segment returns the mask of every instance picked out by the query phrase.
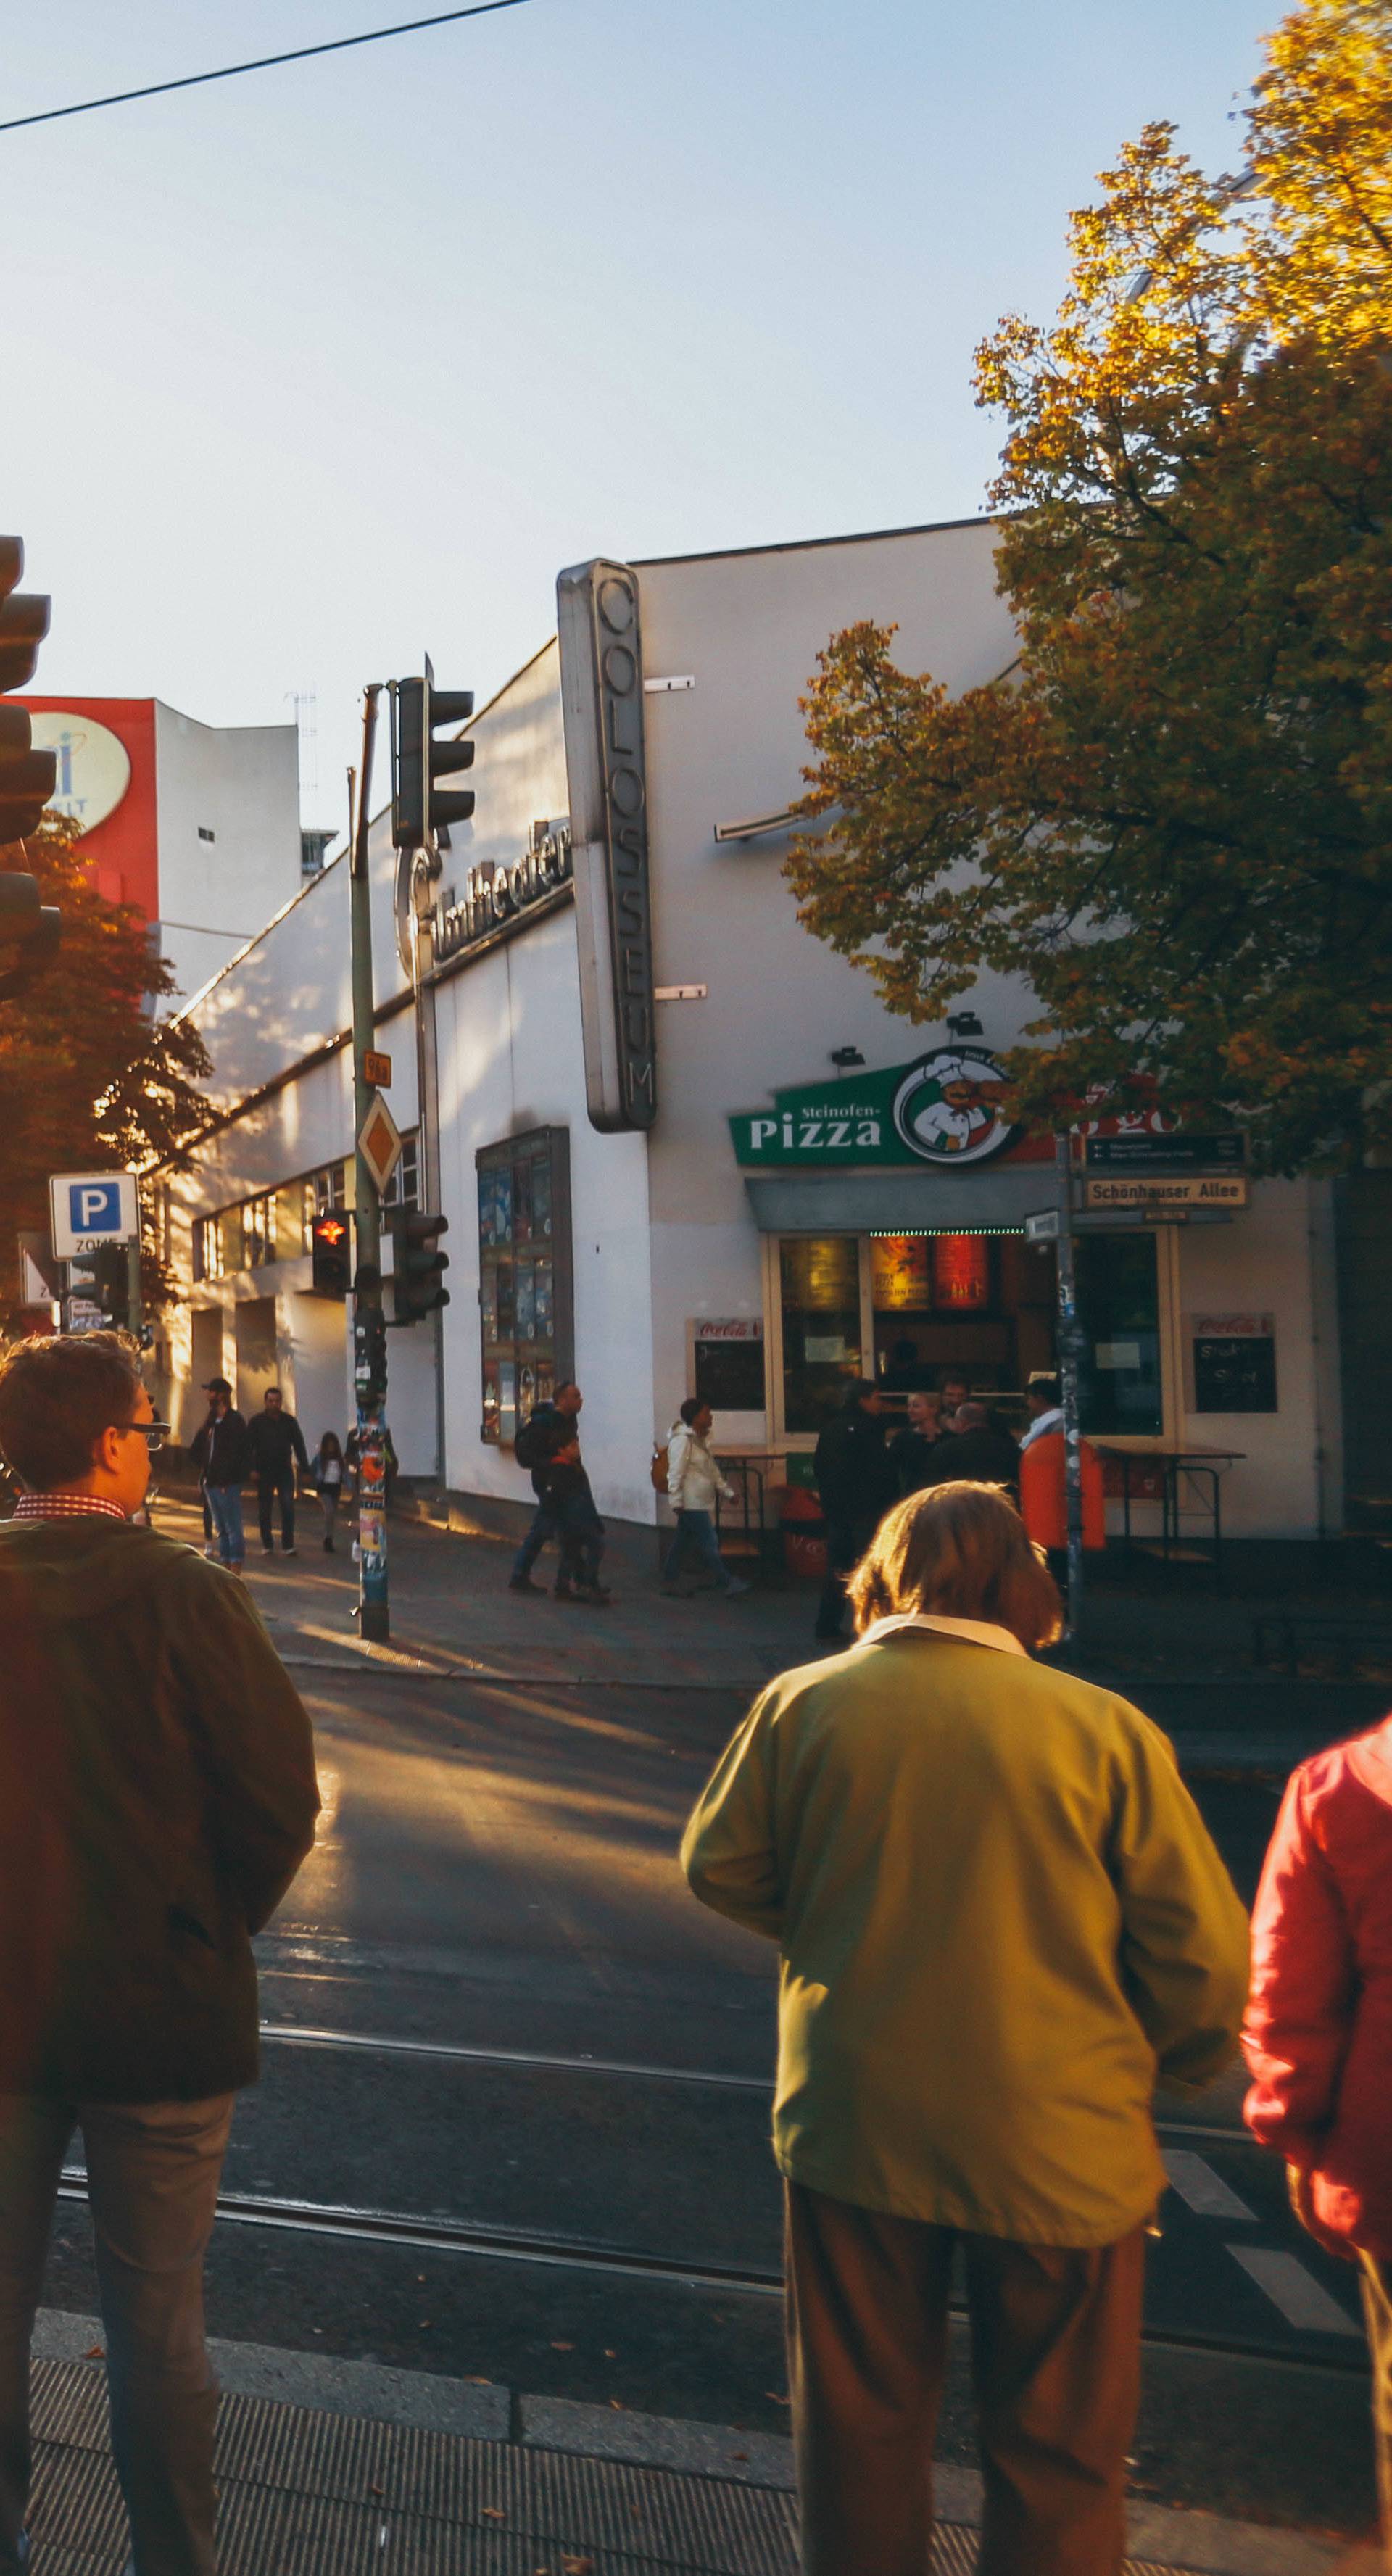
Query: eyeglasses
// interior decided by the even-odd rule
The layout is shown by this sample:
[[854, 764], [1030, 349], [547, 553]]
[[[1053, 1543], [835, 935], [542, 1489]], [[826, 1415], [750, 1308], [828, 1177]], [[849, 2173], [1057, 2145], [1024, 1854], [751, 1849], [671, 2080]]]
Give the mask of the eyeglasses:
[[145, 1421], [131, 1423], [120, 1427], [123, 1433], [137, 1433], [145, 1439], [148, 1451], [152, 1456], [162, 1448], [164, 1440], [173, 1427], [169, 1422], [155, 1418]]

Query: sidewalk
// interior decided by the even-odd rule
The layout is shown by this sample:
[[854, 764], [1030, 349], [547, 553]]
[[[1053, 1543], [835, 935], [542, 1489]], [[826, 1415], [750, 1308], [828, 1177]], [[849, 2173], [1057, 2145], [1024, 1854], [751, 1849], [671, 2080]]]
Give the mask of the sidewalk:
[[[655, 1533], [615, 1531], [605, 1569], [615, 1597], [606, 1610], [508, 1591], [512, 1543], [393, 1513], [390, 1525], [392, 1643], [363, 1646], [355, 1633], [356, 1573], [347, 1529], [334, 1556], [324, 1554], [312, 1506], [301, 1514], [302, 1551], [294, 1560], [264, 1558], [252, 1524], [246, 1568], [254, 1595], [286, 1663], [309, 1672], [362, 1670], [498, 1683], [715, 1691], [748, 1697], [779, 1671], [815, 1658], [813, 1588], [757, 1589], [735, 1601], [713, 1593], [672, 1601], [658, 1593]], [[1157, 1569], [1123, 1585], [1111, 1567], [1089, 1594], [1087, 1627], [1080, 1648], [1054, 1650], [1058, 1663], [1134, 1699], [1176, 1739], [1186, 1769], [1283, 1773], [1306, 1752], [1376, 1721], [1392, 1701], [1392, 1683], [1286, 1678], [1251, 1663], [1252, 1620], [1260, 1602], [1217, 1594], [1187, 1571], [1167, 1582]], [[156, 1522], [170, 1533], [201, 1544], [201, 1522], [193, 1496], [174, 1491], [160, 1497]], [[537, 1567], [538, 1578], [555, 1579], [551, 1553]]]
[[[212, 2344], [223, 2393], [218, 2432], [221, 2568], [231, 2576], [574, 2576], [798, 2576], [790, 2443], [772, 2437], [523, 2396], [495, 2386], [246, 2345]], [[44, 2311], [35, 2330], [34, 2410], [37, 2468], [32, 2513], [35, 2576], [119, 2576], [125, 2562], [124, 2520], [109, 2452], [100, 2326], [94, 2318]], [[1127, 2576], [1328, 2576], [1333, 2569], [1373, 2571], [1373, 2561], [1319, 2539], [1143, 2504], [1132, 2509]], [[973, 2472], [940, 2465], [935, 2576], [970, 2576], [981, 2488]]]

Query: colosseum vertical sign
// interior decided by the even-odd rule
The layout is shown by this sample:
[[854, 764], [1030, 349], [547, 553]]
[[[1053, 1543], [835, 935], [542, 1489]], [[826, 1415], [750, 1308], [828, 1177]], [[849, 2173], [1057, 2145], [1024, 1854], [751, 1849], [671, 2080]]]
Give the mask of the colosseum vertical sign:
[[656, 1115], [656, 1068], [643, 717], [643, 686], [638, 579], [626, 566], [599, 560], [565, 570], [558, 579], [558, 623], [589, 1120], [603, 1132], [650, 1128]]

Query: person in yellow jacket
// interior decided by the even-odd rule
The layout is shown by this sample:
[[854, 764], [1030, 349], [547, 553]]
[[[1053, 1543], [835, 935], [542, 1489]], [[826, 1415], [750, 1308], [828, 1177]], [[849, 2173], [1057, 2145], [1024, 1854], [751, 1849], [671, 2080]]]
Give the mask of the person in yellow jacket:
[[997, 1488], [958, 1481], [909, 1497], [887, 1516], [849, 1586], [858, 1641], [841, 1655], [783, 1675], [761, 1694], [716, 1769], [684, 1836], [682, 1865], [699, 1900], [781, 1948], [774, 2147], [786, 2183], [788, 2336], [806, 2576], [926, 2576], [931, 2548], [931, 2448], [946, 2359], [949, 2279], [955, 2249], [964, 2254], [985, 2494], [979, 2576], [1114, 2576], [1123, 2559], [1125, 2462], [1138, 2403], [1143, 2244], [1165, 2182], [1150, 2107], [1155, 2084], [1197, 2093], [1234, 2057], [1247, 1988], [1247, 1919], [1161, 1732], [1124, 1699], [1029, 1659], [1060, 1632], [1059, 1596], [1013, 1508]]

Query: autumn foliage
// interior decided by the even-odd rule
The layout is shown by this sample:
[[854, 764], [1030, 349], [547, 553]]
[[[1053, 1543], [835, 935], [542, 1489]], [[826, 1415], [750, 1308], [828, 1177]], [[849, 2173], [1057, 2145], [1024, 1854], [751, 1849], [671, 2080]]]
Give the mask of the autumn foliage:
[[[48, 1227], [47, 1179], [52, 1172], [140, 1167], [168, 1159], [183, 1163], [187, 1143], [206, 1122], [207, 1102], [195, 1086], [212, 1070], [200, 1037], [188, 1023], [151, 1014], [175, 990], [170, 970], [159, 958], [143, 918], [129, 907], [114, 907], [100, 896], [85, 867], [77, 829], [65, 820], [50, 817], [23, 846], [0, 852], [0, 864], [25, 869], [40, 881], [43, 902], [60, 906], [64, 930], [58, 955], [23, 995], [0, 1004], [0, 1203], [6, 1208], [8, 1237], [0, 1267], [5, 1303], [15, 1295], [15, 1230]], [[143, 1244], [146, 1301], [157, 1305], [169, 1292], [151, 1227]]]
[[865, 623], [833, 638], [804, 703], [814, 760], [789, 873], [808, 926], [868, 969], [895, 1011], [938, 1022], [986, 966], [1026, 980], [1040, 1008], [1010, 1066], [1022, 1113], [1062, 1124], [1086, 1101], [1161, 1103], [1189, 1121], [1242, 1120], [1259, 1169], [1337, 1168], [1392, 1142], [1392, 112], [1392, 10], [1375, 0], [1306, 0], [1269, 40], [1238, 179], [1205, 177], [1157, 123], [1102, 176], [1100, 204], [1073, 216], [1071, 284], [1052, 328], [1008, 317], [978, 353], [978, 398], [1005, 414], [1006, 440], [992, 500], [1000, 514], [999, 580], [1018, 621], [1020, 657], [1010, 671], [954, 701], [934, 678], [897, 669], [890, 632]]

